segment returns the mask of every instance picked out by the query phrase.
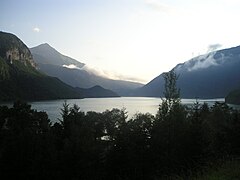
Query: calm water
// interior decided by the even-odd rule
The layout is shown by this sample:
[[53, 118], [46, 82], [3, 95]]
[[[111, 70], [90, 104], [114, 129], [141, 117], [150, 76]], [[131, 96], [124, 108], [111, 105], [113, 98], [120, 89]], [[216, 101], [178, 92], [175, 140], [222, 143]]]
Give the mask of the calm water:
[[[160, 98], [137, 97], [121, 97], [119, 98], [97, 98], [75, 99], [71, 99], [67, 100], [67, 102], [71, 107], [73, 104], [77, 104], [80, 108], [81, 110], [85, 112], [90, 111], [102, 112], [106, 110], [110, 110], [114, 108], [118, 108], [120, 109], [125, 108], [128, 113], [128, 117], [130, 118], [135, 114], [139, 112], [143, 113], [147, 113], [148, 112], [154, 115], [155, 114], [157, 113], [158, 107], [161, 102]], [[39, 111], [43, 111], [47, 112], [51, 121], [56, 122], [58, 118], [61, 119], [61, 114], [60, 114], [62, 106], [64, 102], [64, 100], [54, 100], [50, 101], [31, 102], [32, 108], [36, 109]], [[211, 99], [209, 100], [199, 100], [200, 103], [206, 102], [210, 105], [214, 103], [216, 101], [224, 101], [224, 99]], [[182, 99], [182, 103], [188, 105], [189, 105], [193, 104], [196, 100], [194, 99]]]
[[[146, 113], [148, 112], [154, 115], [157, 113], [158, 107], [161, 102], [160, 98], [138, 97], [121, 97], [117, 98], [97, 98], [75, 99], [68, 99], [67, 102], [71, 107], [73, 104], [77, 104], [80, 107], [81, 111], [87, 112], [90, 111], [102, 112], [108, 109], [109, 110], [116, 108], [120, 109], [125, 108], [128, 113], [128, 117], [130, 118], [134, 116], [134, 114], [139, 113]], [[58, 118], [61, 119], [61, 109], [63, 104], [65, 100], [50, 100], [52, 101], [48, 101], [30, 102], [30, 105], [31, 103], [33, 109], [35, 109], [39, 111], [46, 111], [51, 121], [54, 122], [58, 121]], [[207, 102], [210, 106], [214, 104], [215, 101], [224, 101], [224, 99], [209, 99], [201, 100], [200, 98], [199, 102], [202, 103]], [[196, 99], [182, 99], [182, 103], [186, 105], [193, 105], [194, 102], [196, 102]], [[12, 103], [4, 103], [4, 105], [12, 106]]]

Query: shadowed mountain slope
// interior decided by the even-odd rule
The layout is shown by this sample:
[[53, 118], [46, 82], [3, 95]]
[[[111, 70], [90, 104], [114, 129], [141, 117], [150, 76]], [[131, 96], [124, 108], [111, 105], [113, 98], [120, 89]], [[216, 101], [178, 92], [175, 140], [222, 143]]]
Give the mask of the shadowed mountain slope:
[[[178, 82], [178, 86], [181, 90], [181, 96], [184, 98], [222, 98], [226, 96], [229, 92], [235, 89], [240, 88], [240, 46], [231, 48], [220, 50], [196, 57], [184, 63], [178, 65], [173, 68], [179, 76]], [[163, 88], [164, 84], [163, 73], [157, 77], [141, 88], [138, 89], [130, 95], [137, 96], [141, 96], [158, 97], [163, 96]]]

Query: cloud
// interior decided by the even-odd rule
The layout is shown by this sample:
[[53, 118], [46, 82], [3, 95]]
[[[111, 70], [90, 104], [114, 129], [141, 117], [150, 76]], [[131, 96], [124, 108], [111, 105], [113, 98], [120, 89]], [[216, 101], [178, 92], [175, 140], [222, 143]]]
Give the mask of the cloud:
[[84, 70], [91, 74], [97, 75], [98, 76], [107, 77], [107, 73], [102, 70], [103, 69], [97, 68], [89, 65], [85, 65], [80, 69], [83, 70]]
[[160, 2], [161, 1], [155, 0], [145, 0], [145, 2], [144, 0], [145, 4], [154, 10], [161, 12], [166, 13], [172, 12], [174, 9], [168, 5]]
[[135, 82], [146, 83], [146, 80], [139, 78], [131, 76], [119, 74], [114, 72], [107, 71], [100, 68], [92, 67], [94, 66], [85, 65], [80, 69], [83, 70], [84, 70], [91, 74], [92, 74], [103, 77], [104, 78], [116, 80], [120, 80], [131, 81]]
[[[215, 66], [220, 65], [217, 62], [217, 61], [214, 57], [216, 53], [217, 52], [212, 52], [208, 53], [204, 55], [199, 56], [195, 58], [191, 61], [190, 61], [188, 65], [189, 67], [188, 66], [188, 71], [191, 71], [201, 69], [207, 68], [211, 66]], [[189, 64], [193, 63], [193, 65], [192, 66]]]
[[191, 71], [201, 69], [207, 68], [211, 66], [216, 66], [220, 64], [225, 59], [227, 58], [223, 55], [225, 54], [220, 54], [221, 57], [217, 59], [214, 57], [217, 52], [215, 51], [222, 47], [222, 45], [218, 43], [215, 44], [210, 44], [207, 49], [207, 53], [205, 55], [201, 55], [197, 57], [196, 57], [187, 63], [188, 69], [188, 71]]
[[34, 27], [33, 30], [33, 31], [38, 33], [39, 31], [40, 33], [40, 29], [38, 27]]
[[147, 83], [147, 80], [133, 76], [120, 74], [116, 73], [112, 73], [112, 79], [119, 80], [123, 80], [135, 82], [144, 83], [142, 84]]
[[131, 76], [124, 75], [108, 71], [104, 70], [100, 68], [95, 67], [88, 65], [84, 65], [84, 66], [80, 68], [73, 64], [69, 64], [71, 65], [63, 65], [63, 67], [70, 69], [76, 69], [86, 71], [90, 74], [91, 74], [105, 78], [115, 80], [122, 80], [131, 81], [135, 82], [146, 83], [146, 80], [139, 78]]
[[73, 64], [69, 64], [71, 65], [63, 65], [63, 67], [70, 69], [80, 69], [80, 68]]
[[216, 51], [218, 49], [222, 47], [222, 45], [218, 43], [214, 44], [211, 44], [208, 46], [207, 53], [214, 51]]

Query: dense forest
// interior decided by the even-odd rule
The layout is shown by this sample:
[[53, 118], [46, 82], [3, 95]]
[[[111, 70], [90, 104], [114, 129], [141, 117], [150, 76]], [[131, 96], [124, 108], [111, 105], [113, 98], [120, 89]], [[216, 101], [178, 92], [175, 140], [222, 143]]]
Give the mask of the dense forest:
[[240, 156], [240, 111], [230, 108], [227, 104], [217, 102], [211, 107], [206, 104], [195, 103], [192, 107], [187, 107], [181, 104], [180, 92], [176, 86], [177, 75], [172, 71], [164, 75], [165, 81], [165, 97], [159, 107], [158, 113], [154, 116], [150, 114], [136, 114], [133, 118], [127, 119], [127, 110], [111, 109], [101, 113], [93, 112], [82, 112], [80, 107], [64, 103], [62, 109], [62, 119], [52, 125], [46, 113], [33, 110], [30, 105], [22, 102], [15, 102], [13, 107], [0, 106], [0, 173], [1, 179], [89, 179], [93, 180], [100, 179], [114, 179], [118, 180], [137, 179], [173, 179], [177, 177], [187, 179], [205, 171], [214, 164], [233, 160], [237, 161]]
[[235, 104], [240, 105], [240, 89], [236, 89], [238, 90], [234, 90], [232, 91], [226, 96], [225, 101], [230, 104]]

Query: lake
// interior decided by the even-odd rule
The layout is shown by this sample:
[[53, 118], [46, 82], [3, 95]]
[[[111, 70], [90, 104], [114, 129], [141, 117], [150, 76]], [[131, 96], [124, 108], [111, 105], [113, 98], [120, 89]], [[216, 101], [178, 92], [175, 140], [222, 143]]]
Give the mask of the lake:
[[[134, 116], [134, 114], [139, 113], [146, 113], [148, 112], [154, 115], [157, 113], [158, 107], [161, 102], [161, 98], [139, 97], [120, 97], [116, 98], [96, 98], [74, 99], [68, 99], [67, 102], [71, 107], [73, 104], [77, 104], [80, 107], [81, 111], [87, 112], [90, 111], [102, 112], [108, 109], [109, 110], [116, 108], [120, 109], [125, 108], [128, 113], [128, 117], [130, 118]], [[31, 102], [32, 108], [37, 110], [40, 111], [46, 111], [49, 117], [52, 122], [56, 122], [58, 118], [61, 119], [61, 109], [63, 104], [65, 100], [50, 100], [52, 101], [47, 101]], [[210, 105], [211, 105], [216, 101], [224, 101], [223, 97], [222, 99], [207, 99], [203, 100], [199, 99], [198, 101], [201, 103], [206, 102]], [[195, 101], [196, 103], [196, 99], [182, 99], [182, 103], [186, 105], [192, 105]]]
[[[78, 105], [82, 111], [86, 112], [91, 111], [102, 112], [108, 109], [109, 110], [116, 108], [120, 109], [125, 108], [128, 113], [128, 118], [132, 117], [137, 113], [149, 113], [155, 115], [161, 102], [161, 98], [141, 97], [119, 97], [115, 98], [96, 98], [74, 99], [68, 99], [66, 100], [70, 107], [74, 104]], [[61, 119], [61, 109], [63, 104], [65, 100], [63, 99], [61, 100], [38, 101], [36, 102], [29, 102], [32, 106], [32, 108], [40, 111], [44, 111], [48, 113], [49, 118], [53, 123]], [[205, 102], [211, 106], [217, 101], [224, 102], [224, 98], [220, 98], [218, 99], [198, 99], [198, 102], [201, 104]], [[185, 105], [193, 105], [196, 101], [196, 99], [182, 99], [181, 102]], [[0, 105], [6, 105], [10, 107], [12, 106], [12, 103], [0, 103]], [[239, 106], [230, 105], [234, 107], [240, 108]]]

